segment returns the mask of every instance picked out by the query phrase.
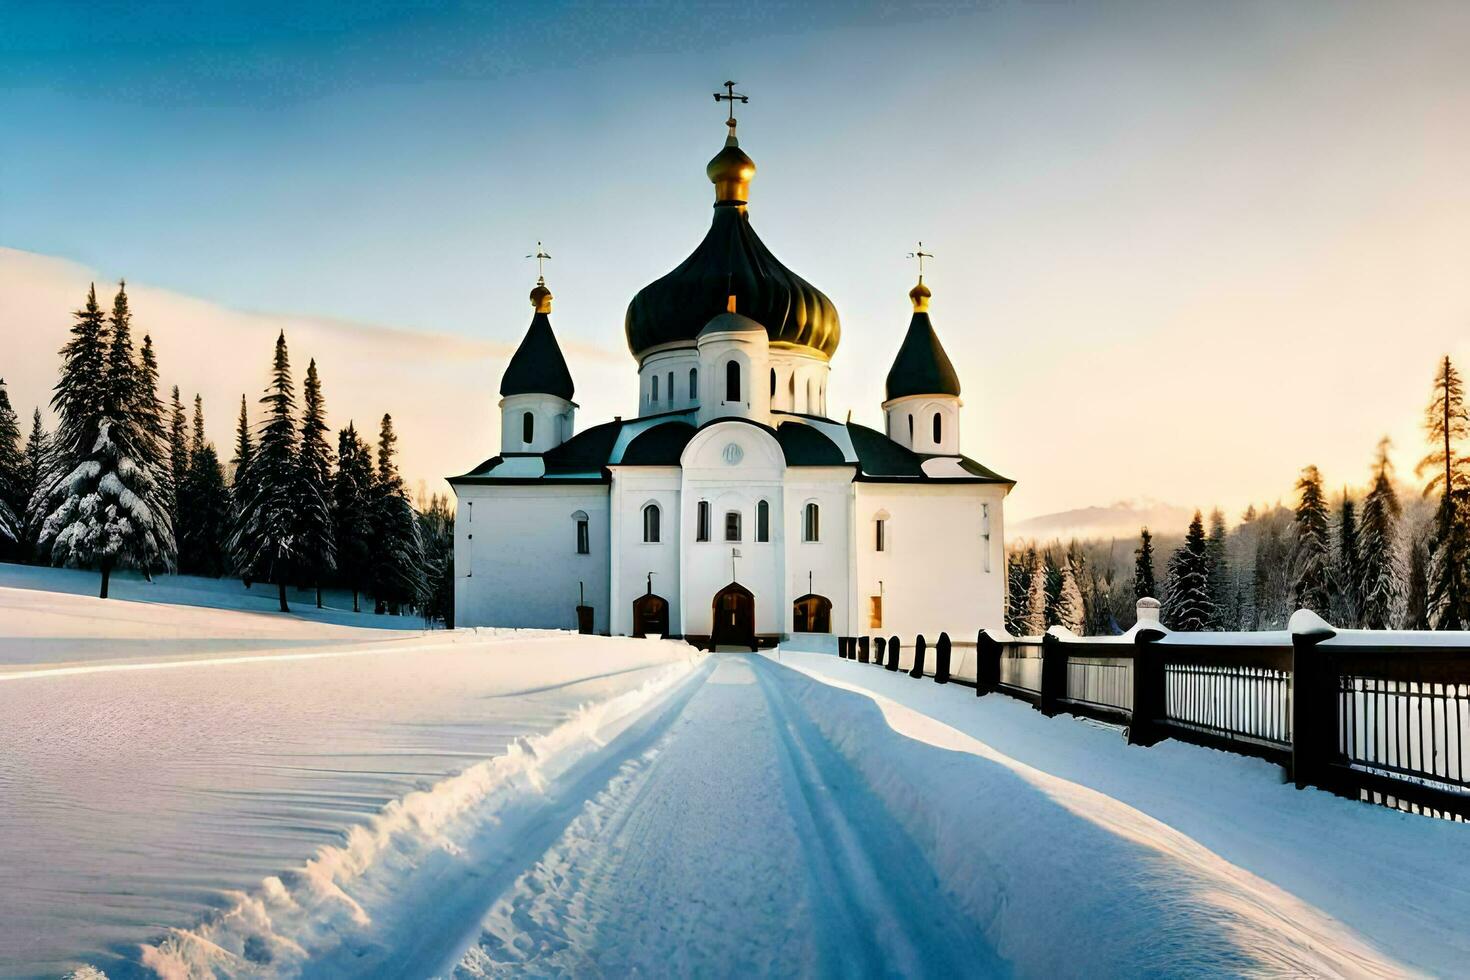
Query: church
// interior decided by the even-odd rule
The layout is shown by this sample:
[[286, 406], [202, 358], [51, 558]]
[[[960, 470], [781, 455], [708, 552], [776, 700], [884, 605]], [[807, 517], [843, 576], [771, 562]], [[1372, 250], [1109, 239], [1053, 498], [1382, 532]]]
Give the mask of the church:
[[726, 143], [705, 168], [716, 194], [709, 230], [693, 253], [666, 275], [637, 291], [626, 310], [624, 332], [638, 372], [638, 415], [577, 429], [574, 381], [552, 330], [552, 294], [541, 276], [530, 294], [533, 317], [500, 382], [501, 451], [469, 472], [449, 479], [457, 496], [455, 599], [458, 625], [576, 629], [613, 635], [678, 636], [703, 645], [756, 648], [806, 634], [933, 636], [946, 630], [957, 642], [1003, 626], [1005, 568], [1003, 504], [1014, 483], [960, 452], [961, 382], [930, 320], [931, 291], [923, 281], [922, 258], [907, 332], [894, 331], [895, 353], [886, 381], [884, 432], [827, 417], [829, 371], [842, 336], [837, 308], [828, 296], [778, 261], [752, 227], [748, 201], [756, 164], [739, 146], [732, 101], [744, 99], [731, 86]]

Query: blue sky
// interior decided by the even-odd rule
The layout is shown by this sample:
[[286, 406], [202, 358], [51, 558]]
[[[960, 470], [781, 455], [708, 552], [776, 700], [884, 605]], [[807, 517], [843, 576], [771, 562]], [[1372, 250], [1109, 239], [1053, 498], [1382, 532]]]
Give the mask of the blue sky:
[[[1467, 336], [1463, 269], [1470, 249], [1469, 6], [1312, 3], [652, 4], [12, 4], [0, 9], [0, 243], [241, 310], [323, 317], [514, 343], [525, 326], [535, 241], [547, 243], [560, 337], [620, 354], [622, 310], [636, 288], [677, 264], [704, 234], [711, 194], [702, 169], [724, 134], [712, 90], [735, 77], [753, 101], [740, 109], [742, 142], [759, 166], [750, 208], [757, 230], [783, 260], [834, 297], [846, 334], [834, 364], [833, 407], [876, 422], [883, 373], [907, 321], [912, 242], [922, 237], [933, 252], [934, 319], [966, 383], [965, 451], [1023, 481], [1014, 503], [1035, 512], [1132, 496], [1232, 506], [1285, 493], [1298, 466], [1316, 461], [1332, 480], [1361, 482], [1378, 435], [1391, 431], [1408, 461], [1435, 358]], [[626, 383], [578, 394], [592, 419], [634, 407], [631, 359]], [[1152, 471], [1121, 462], [1139, 442], [1201, 446]], [[1282, 377], [1317, 361], [1308, 390], [1283, 392]], [[461, 412], [493, 413], [492, 390]], [[474, 463], [494, 445], [462, 450]], [[1280, 416], [1304, 418], [1285, 436]]]

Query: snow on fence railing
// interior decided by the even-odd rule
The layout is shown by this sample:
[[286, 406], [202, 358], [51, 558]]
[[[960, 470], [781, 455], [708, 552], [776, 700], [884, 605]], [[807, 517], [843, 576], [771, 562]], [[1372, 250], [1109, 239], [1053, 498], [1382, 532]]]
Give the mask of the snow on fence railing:
[[1470, 632], [1336, 630], [1310, 611], [1298, 611], [1284, 631], [1219, 633], [1171, 632], [1160, 625], [1157, 600], [1143, 599], [1136, 627], [1119, 637], [1079, 637], [1055, 626], [1043, 636], [1017, 637], [980, 630], [973, 647], [944, 635], [932, 646], [921, 636], [906, 644], [899, 637], [843, 638], [842, 656], [897, 671], [975, 686], [977, 696], [998, 692], [1030, 702], [1048, 716], [1066, 712], [1121, 723], [1131, 744], [1146, 746], [1170, 738], [1264, 758], [1284, 765], [1297, 787], [1316, 786], [1349, 797], [1456, 820], [1470, 816]]

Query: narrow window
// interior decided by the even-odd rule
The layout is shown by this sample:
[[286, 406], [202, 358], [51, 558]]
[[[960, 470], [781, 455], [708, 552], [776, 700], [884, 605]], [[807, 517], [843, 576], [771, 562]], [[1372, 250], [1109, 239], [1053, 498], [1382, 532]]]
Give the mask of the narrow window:
[[697, 368], [691, 368], [689, 372], [689, 400], [696, 403], [698, 399], [698, 373]]
[[643, 510], [643, 539], [645, 543], [658, 543], [660, 539], [660, 508], [655, 504], [647, 504]]
[[671, 408], [675, 400], [674, 374], [671, 370], [667, 375], [667, 394], [670, 406]]
[[696, 540], [702, 542], [710, 541], [710, 510], [708, 501], [699, 501], [697, 505]]
[[809, 542], [819, 541], [819, 509], [817, 503], [806, 503], [804, 511], [803, 534], [803, 540]]
[[878, 629], [882, 627], [882, 595], [875, 595], [870, 597], [869, 628], [874, 629]]
[[576, 544], [577, 554], [585, 555], [590, 553], [590, 541], [588, 520], [585, 517], [576, 521]]
[[794, 371], [788, 381], [788, 389], [789, 407], [793, 412], [795, 409], [795, 395], [796, 389]]
[[659, 379], [657, 375], [652, 375], [650, 403], [656, 405], [659, 400]]
[[770, 509], [769, 504], [766, 500], [762, 500], [757, 503], [756, 512], [757, 521], [756, 536], [756, 541], [764, 543], [769, 542], [769, 519]]
[[879, 552], [884, 552], [886, 548], [885, 538], [886, 522], [883, 518], [875, 520], [875, 550]]
[[912, 414], [909, 414], [907, 419], [908, 423], [908, 433], [911, 445], [912, 445], [914, 434], [914, 419]]
[[938, 446], [942, 441], [942, 427], [941, 414], [936, 411], [933, 416], [932, 422], [933, 436], [934, 443]]
[[737, 402], [741, 400], [740, 396], [741, 384], [739, 363], [731, 359], [726, 366], [726, 387], [725, 402]]
[[525, 412], [523, 415], [523, 442], [528, 445], [534, 441], [534, 424], [535, 420], [533, 412]]
[[773, 367], [770, 372], [770, 394], [773, 399], [776, 392], [777, 382], [776, 373]]
[[725, 516], [725, 540], [728, 542], [739, 542], [741, 539], [741, 514], [737, 511], [728, 511]]
[[991, 540], [990, 513], [988, 503], [982, 503], [982, 538], [984, 554], [984, 569], [987, 573], [991, 571]]

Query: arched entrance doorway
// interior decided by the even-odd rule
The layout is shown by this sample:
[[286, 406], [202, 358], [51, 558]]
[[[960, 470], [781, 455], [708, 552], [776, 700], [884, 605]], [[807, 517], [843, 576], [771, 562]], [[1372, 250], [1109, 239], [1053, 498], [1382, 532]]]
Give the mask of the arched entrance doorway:
[[669, 636], [669, 605], [667, 600], [650, 592], [635, 599], [633, 603], [633, 636], [640, 638], [648, 636]]
[[807, 594], [796, 599], [793, 604], [793, 631], [808, 633], [831, 633], [831, 615], [832, 603], [827, 597], [814, 594]]
[[755, 636], [754, 597], [750, 591], [737, 583], [732, 582], [715, 595], [712, 604], [712, 625], [711, 646], [747, 646], [754, 651], [757, 646]]

